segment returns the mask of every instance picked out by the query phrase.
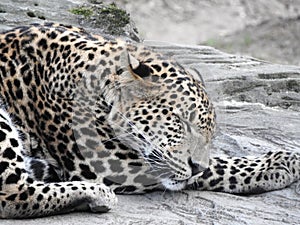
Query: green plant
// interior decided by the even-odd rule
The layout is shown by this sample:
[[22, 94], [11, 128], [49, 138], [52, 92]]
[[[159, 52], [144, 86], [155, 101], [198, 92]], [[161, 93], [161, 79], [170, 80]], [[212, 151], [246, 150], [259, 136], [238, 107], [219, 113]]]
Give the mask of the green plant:
[[70, 8], [70, 12], [76, 15], [81, 15], [87, 18], [91, 17], [93, 14], [93, 10], [89, 7], [82, 6], [78, 7], [75, 8], [71, 9]]
[[244, 38], [244, 42], [245, 46], [249, 46], [252, 42], [252, 39], [250, 35], [246, 35]]

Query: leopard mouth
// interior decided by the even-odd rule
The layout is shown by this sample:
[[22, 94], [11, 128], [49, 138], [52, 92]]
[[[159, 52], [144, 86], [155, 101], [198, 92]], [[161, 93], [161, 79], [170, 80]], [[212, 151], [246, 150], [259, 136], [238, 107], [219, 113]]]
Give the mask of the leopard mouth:
[[197, 182], [198, 178], [202, 176], [205, 170], [200, 166], [198, 166], [198, 169], [196, 173], [193, 173], [192, 171], [192, 175], [186, 179], [178, 179], [176, 175], [174, 174], [167, 177], [161, 179], [161, 182], [164, 187], [169, 190], [176, 191], [181, 190], [185, 188], [190, 185], [195, 184], [193, 183]]
[[204, 172], [204, 171], [201, 172], [196, 174], [192, 176], [188, 179], [187, 180], [187, 185], [191, 185], [195, 183], [196, 181], [197, 183], [198, 178], [202, 176]]

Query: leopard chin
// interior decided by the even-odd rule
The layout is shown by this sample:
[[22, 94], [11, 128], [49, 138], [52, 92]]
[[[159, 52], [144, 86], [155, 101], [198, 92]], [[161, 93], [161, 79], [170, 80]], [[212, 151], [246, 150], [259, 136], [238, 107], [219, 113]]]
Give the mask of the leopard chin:
[[187, 185], [187, 180], [183, 180], [179, 181], [177, 180], [173, 180], [169, 178], [165, 178], [164, 180], [163, 178], [161, 182], [162, 184], [167, 190], [176, 191], [183, 190]]

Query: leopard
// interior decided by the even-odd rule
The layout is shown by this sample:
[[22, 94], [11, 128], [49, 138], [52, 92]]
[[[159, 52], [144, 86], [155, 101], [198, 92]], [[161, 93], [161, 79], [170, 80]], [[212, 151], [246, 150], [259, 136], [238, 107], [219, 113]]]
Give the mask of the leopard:
[[300, 179], [300, 153], [282, 150], [273, 151], [257, 156], [234, 157], [230, 156], [210, 157], [210, 144], [216, 129], [216, 120], [215, 111], [203, 83], [175, 61], [139, 43], [107, 35], [92, 34], [81, 28], [55, 23], [46, 23], [20, 26], [0, 33], [0, 91], [1, 95], [0, 124], [0, 218], [23, 218], [40, 217], [78, 211], [86, 211], [103, 214], [117, 206], [117, 194], [139, 194], [157, 191], [203, 190], [225, 192], [235, 194], [255, 194], [284, 188]]

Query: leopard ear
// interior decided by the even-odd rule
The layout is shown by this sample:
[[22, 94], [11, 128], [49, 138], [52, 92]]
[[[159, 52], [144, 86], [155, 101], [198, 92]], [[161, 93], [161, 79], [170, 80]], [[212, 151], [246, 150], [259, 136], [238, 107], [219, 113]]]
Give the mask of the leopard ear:
[[161, 88], [161, 85], [152, 82], [146, 78], [151, 75], [150, 68], [146, 65], [141, 62], [134, 57], [128, 52], [124, 52], [121, 56], [121, 65], [119, 69], [117, 69], [117, 75], [119, 75], [114, 78], [117, 83], [116, 87], [118, 87], [122, 94], [122, 100], [127, 101], [137, 98], [146, 98], [150, 96], [154, 96], [157, 95]]
[[145, 78], [149, 76], [150, 76], [150, 68], [146, 65], [143, 63], [139, 61], [130, 54], [128, 54], [128, 61], [130, 69], [133, 73], [141, 78]]

